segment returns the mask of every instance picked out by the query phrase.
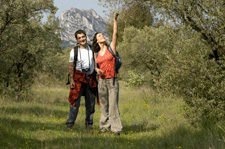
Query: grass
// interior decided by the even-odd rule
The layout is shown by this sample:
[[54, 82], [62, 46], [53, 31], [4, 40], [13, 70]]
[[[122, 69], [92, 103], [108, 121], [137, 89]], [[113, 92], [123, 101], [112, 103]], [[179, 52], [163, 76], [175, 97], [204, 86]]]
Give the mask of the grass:
[[159, 149], [164, 148], [179, 149], [183, 149], [196, 148], [194, 149], [211, 148], [219, 149], [225, 148], [225, 132], [224, 121], [220, 122], [213, 127], [192, 126], [184, 117], [186, 112], [183, 109], [184, 103], [181, 98], [170, 96], [164, 97], [150, 90], [143, 87], [133, 88], [127, 88], [121, 81], [120, 86], [120, 98], [119, 105], [123, 127], [123, 131], [119, 137], [109, 132], [103, 134], [99, 134], [99, 128], [100, 108], [96, 103], [96, 111], [94, 115], [94, 129], [90, 131], [86, 129], [84, 124], [85, 114], [84, 100], [81, 100], [81, 105], [77, 119], [72, 130], [67, 130], [65, 123], [67, 119], [69, 108], [69, 104], [68, 99], [69, 89], [64, 87], [53, 87], [49, 88], [45, 87], [34, 87], [34, 93], [25, 99], [16, 102], [12, 99], [5, 97], [0, 97], [0, 144], [1, 148], [51, 148], [55, 149], [72, 148], [129, 148], [141, 148]]

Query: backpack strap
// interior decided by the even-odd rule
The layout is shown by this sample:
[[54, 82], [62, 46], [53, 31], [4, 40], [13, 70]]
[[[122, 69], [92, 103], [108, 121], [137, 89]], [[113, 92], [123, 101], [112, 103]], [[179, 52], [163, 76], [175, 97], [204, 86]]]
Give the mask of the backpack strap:
[[[112, 54], [115, 59], [115, 61], [116, 61], [116, 57], [110, 46], [107, 47], [109, 48], [107, 48], [110, 53]], [[114, 72], [113, 85], [115, 85], [115, 80], [116, 66], [116, 62], [115, 63]]]
[[[76, 69], [76, 64], [78, 53], [78, 46], [75, 46], [74, 49], [74, 69], [75, 67]], [[75, 73], [75, 69], [74, 70]]]
[[115, 57], [116, 57], [110, 46], [108, 46], [108, 51]]

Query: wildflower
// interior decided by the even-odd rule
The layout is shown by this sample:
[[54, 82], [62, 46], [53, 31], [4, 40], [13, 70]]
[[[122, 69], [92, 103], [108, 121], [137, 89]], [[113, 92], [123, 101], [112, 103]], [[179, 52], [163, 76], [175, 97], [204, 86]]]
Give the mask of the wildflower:
[[165, 114], [164, 112], [162, 115], [158, 117], [158, 119], [162, 118]]
[[144, 104], [143, 108], [144, 106], [144, 109], [150, 108], [150, 105], [146, 104]]

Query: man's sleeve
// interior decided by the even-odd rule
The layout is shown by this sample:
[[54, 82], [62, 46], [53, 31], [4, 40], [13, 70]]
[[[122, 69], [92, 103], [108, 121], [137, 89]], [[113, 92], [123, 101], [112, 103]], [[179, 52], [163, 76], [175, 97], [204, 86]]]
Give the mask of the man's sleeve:
[[70, 52], [70, 57], [69, 62], [74, 62], [74, 50], [73, 48]]

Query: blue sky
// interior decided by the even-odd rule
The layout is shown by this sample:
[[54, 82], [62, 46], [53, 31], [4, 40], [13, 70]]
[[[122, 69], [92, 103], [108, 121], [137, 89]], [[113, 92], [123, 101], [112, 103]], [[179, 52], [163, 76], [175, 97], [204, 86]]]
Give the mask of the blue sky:
[[59, 17], [60, 18], [63, 11], [68, 10], [72, 8], [77, 8], [81, 10], [83, 9], [86, 10], [91, 9], [95, 10], [95, 12], [103, 18], [105, 17], [105, 15], [103, 11], [106, 10], [106, 9], [99, 5], [97, 4], [99, 3], [98, 0], [54, 0], [54, 4], [57, 8], [58, 6], [58, 11], [56, 13], [56, 17]]

